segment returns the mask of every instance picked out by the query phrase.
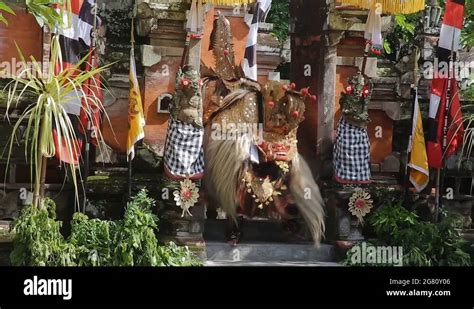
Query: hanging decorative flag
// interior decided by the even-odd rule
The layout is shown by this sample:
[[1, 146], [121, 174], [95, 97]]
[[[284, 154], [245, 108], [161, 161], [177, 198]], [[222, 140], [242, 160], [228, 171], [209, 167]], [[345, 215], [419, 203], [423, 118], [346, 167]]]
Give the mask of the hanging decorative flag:
[[415, 95], [413, 119], [411, 138], [410, 137], [408, 153], [410, 154], [408, 166], [410, 167], [409, 178], [411, 182], [417, 191], [418, 192], [422, 191], [427, 185], [429, 181], [429, 173], [428, 160], [425, 145], [424, 132], [423, 128], [422, 117], [419, 106], [418, 97], [417, 92]]
[[255, 7], [255, 11], [253, 17], [250, 27], [243, 63], [243, 70], [246, 77], [253, 80], [257, 81], [257, 50], [258, 28], [259, 22], [265, 21], [264, 19], [271, 6], [271, 0], [258, 0]]
[[[57, 33], [61, 49], [62, 62], [57, 64], [55, 70], [57, 74], [64, 70], [72, 70], [81, 59], [83, 54], [89, 51], [92, 40], [92, 31], [95, 23], [96, 25], [100, 24], [100, 19], [94, 22], [95, 16], [92, 9], [95, 4], [95, 0], [71, 0], [71, 8], [72, 18], [70, 19], [70, 13], [63, 11], [63, 16], [65, 27], [58, 29]], [[78, 164], [84, 139], [84, 131], [81, 119], [87, 118], [82, 107], [83, 102], [77, 98], [77, 94], [73, 94], [69, 100], [65, 100], [63, 106], [70, 118], [71, 123], [75, 131], [76, 138], [73, 149], [77, 153], [70, 154], [67, 150], [66, 143], [63, 136], [53, 127], [53, 136], [56, 149], [56, 157], [63, 162], [71, 164]]]
[[382, 24], [381, 17], [381, 11], [377, 10], [378, 9], [374, 7], [370, 9], [367, 21], [366, 23], [364, 36], [367, 42], [371, 46], [369, 51], [372, 55], [376, 56], [380, 56], [382, 52], [383, 44], [381, 25]]
[[[427, 140], [427, 149], [429, 166], [438, 169], [443, 167], [443, 157], [447, 158], [455, 153], [462, 144], [463, 140], [464, 130], [462, 119], [461, 107], [459, 99], [457, 81], [448, 68], [451, 61], [455, 61], [457, 52], [460, 46], [460, 33], [463, 27], [464, 9], [464, 0], [447, 0], [446, 5], [444, 19], [441, 27], [440, 36], [437, 53], [439, 68], [435, 68], [434, 76], [431, 89], [429, 115], [429, 124]], [[445, 152], [443, 154], [443, 143], [445, 128], [445, 117], [448, 106], [447, 141]], [[450, 101], [447, 102], [448, 89]], [[447, 66], [442, 66], [443, 62]], [[453, 58], [449, 57], [452, 53]], [[445, 70], [437, 70], [443, 68]]]
[[197, 34], [201, 34], [203, 30], [204, 13], [203, 8], [202, 0], [192, 0], [191, 5], [191, 7], [189, 11], [189, 15], [188, 15], [186, 28], [187, 32]]
[[139, 141], [144, 138], [145, 134], [144, 133], [145, 122], [140, 91], [138, 81], [136, 70], [134, 52], [132, 45], [130, 56], [130, 75], [129, 110], [129, 127], [127, 143], [127, 150], [128, 160], [133, 160], [135, 153], [135, 144]]

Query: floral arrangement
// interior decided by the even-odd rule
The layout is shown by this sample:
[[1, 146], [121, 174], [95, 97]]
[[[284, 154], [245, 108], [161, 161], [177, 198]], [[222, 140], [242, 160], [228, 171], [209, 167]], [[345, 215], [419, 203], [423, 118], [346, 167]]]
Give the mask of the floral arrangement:
[[367, 192], [360, 188], [356, 188], [352, 196], [350, 197], [348, 207], [349, 205], [349, 210], [351, 214], [357, 217], [360, 223], [363, 223], [363, 219], [371, 210], [373, 206], [373, 200], [371, 199], [371, 195]]
[[189, 179], [186, 179], [180, 182], [180, 190], [173, 192], [175, 204], [183, 210], [182, 217], [187, 213], [188, 215], [192, 216], [189, 210], [192, 207], [198, 202], [199, 196], [199, 189], [194, 182]]

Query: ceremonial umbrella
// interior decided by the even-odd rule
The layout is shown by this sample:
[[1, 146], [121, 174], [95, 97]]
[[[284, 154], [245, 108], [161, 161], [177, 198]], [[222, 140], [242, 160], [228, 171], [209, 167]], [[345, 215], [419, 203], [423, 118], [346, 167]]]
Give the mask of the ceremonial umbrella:
[[360, 8], [371, 9], [379, 4], [381, 5], [381, 9], [383, 13], [388, 14], [409, 14], [417, 12], [423, 10], [425, 7], [425, 0], [343, 0], [339, 2], [346, 4], [351, 4], [360, 7]]
[[364, 72], [369, 49], [373, 55], [381, 55], [383, 47], [382, 48], [383, 41], [381, 31], [381, 14], [411, 14], [423, 10], [425, 7], [425, 0], [340, 0], [344, 4], [351, 4], [365, 9], [369, 9], [369, 15], [367, 20], [365, 32], [364, 36], [367, 40], [366, 50], [363, 63], [362, 72]]

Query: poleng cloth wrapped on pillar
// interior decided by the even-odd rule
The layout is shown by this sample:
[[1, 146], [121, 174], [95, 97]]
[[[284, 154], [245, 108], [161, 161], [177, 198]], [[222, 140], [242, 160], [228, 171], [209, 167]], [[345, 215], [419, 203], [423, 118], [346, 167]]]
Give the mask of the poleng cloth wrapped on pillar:
[[167, 136], [165, 145], [164, 158], [165, 174], [172, 179], [176, 179], [189, 178], [194, 180], [199, 179], [203, 176], [204, 169], [203, 146], [204, 130], [202, 120], [202, 104], [201, 89], [202, 85], [198, 71], [190, 65], [187, 65], [177, 71], [176, 88], [174, 99], [170, 109], [170, 115]]
[[360, 72], [352, 77], [341, 96], [340, 102], [342, 115], [336, 133], [336, 139], [334, 147], [334, 157], [333, 161], [334, 169], [334, 177], [337, 182], [345, 184], [356, 183], [358, 184], [371, 182], [370, 162], [370, 143], [367, 131], [367, 125], [369, 121], [368, 106], [372, 90], [372, 86], [370, 82], [365, 79]]

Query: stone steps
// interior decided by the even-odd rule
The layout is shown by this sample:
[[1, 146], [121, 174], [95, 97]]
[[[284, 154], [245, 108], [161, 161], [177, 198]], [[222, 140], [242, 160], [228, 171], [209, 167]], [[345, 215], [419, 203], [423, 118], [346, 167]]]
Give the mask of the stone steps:
[[[301, 240], [297, 240], [295, 236], [288, 233], [280, 222], [272, 221], [266, 219], [258, 220], [253, 219], [249, 220], [245, 219], [242, 228], [243, 234], [242, 243], [251, 242], [283, 243], [291, 242], [296, 243], [301, 242]], [[225, 232], [227, 220], [217, 220], [207, 219], [205, 223], [204, 234], [204, 239], [209, 241], [226, 242]], [[310, 241], [310, 239], [308, 238], [303, 241]]]
[[322, 244], [318, 249], [310, 244], [295, 244], [273, 243], [252, 243], [238, 244], [235, 248], [224, 242], [206, 242], [207, 261], [206, 265], [213, 266], [246, 266], [261, 266], [265, 265], [272, 266], [286, 266], [290, 265], [297, 266], [325, 266], [329, 265], [336, 266], [336, 251], [333, 245]]
[[209, 219], [205, 221], [204, 237], [206, 244], [206, 252], [207, 258], [204, 266], [320, 266], [340, 266], [336, 263], [337, 259], [337, 253], [334, 246], [323, 244], [318, 248], [314, 247], [310, 239], [298, 239], [286, 231], [280, 222], [266, 219], [253, 219], [245, 220], [242, 227], [243, 235], [243, 239], [238, 245], [234, 247], [228, 244], [225, 238], [225, 229], [227, 220], [213, 220]]

